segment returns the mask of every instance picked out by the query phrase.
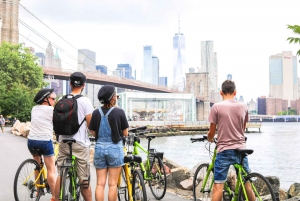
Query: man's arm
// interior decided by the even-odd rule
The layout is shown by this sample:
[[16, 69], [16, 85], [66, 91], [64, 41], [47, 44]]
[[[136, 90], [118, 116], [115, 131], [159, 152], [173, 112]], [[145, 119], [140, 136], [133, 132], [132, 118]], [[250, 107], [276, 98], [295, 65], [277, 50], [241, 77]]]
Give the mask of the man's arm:
[[92, 115], [93, 114], [89, 114], [85, 116], [87, 125], [87, 129], [89, 127]]
[[214, 138], [216, 129], [216, 124], [211, 123], [210, 126], [210, 128], [208, 132], [208, 141], [210, 142], [214, 142]]

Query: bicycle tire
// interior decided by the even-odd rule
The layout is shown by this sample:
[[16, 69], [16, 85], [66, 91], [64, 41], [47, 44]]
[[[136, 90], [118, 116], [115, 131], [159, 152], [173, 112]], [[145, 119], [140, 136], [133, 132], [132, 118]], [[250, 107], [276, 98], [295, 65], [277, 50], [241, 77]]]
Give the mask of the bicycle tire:
[[205, 201], [210, 201], [212, 198], [213, 189], [212, 189], [214, 181], [214, 177], [213, 172], [212, 170], [208, 177], [208, 178], [204, 187], [204, 189], [201, 189], [203, 185], [204, 181], [204, 179], [206, 176], [209, 165], [210, 164], [201, 164], [196, 170], [193, 179], [193, 195], [194, 201], [200, 201], [198, 200]]
[[118, 189], [118, 200], [121, 201], [128, 201], [128, 196], [129, 198], [128, 191], [127, 183], [124, 167], [122, 167], [121, 172], [121, 178], [119, 179], [121, 179], [120, 183], [121, 181], [120, 186], [119, 184], [117, 191]]
[[[33, 159], [28, 159], [24, 161], [23, 161], [17, 170], [14, 180], [14, 197], [16, 201], [31, 200], [37, 201], [39, 200], [41, 195], [37, 190], [35, 186], [34, 187], [35, 176], [34, 172], [35, 170], [40, 171], [40, 167], [38, 163]], [[26, 183], [24, 185], [24, 181], [27, 179]], [[21, 184], [20, 186], [17, 184]]]
[[[272, 188], [270, 184], [266, 178], [262, 175], [258, 173], [251, 173], [245, 177], [245, 181], [250, 183], [252, 187], [252, 189], [255, 195], [255, 200], [272, 201], [276, 201], [276, 197]], [[238, 199], [239, 201], [243, 201], [245, 200], [244, 196], [245, 198], [242, 188], [242, 187], [240, 184], [238, 195]], [[255, 189], [257, 190], [253, 190], [253, 186]], [[260, 199], [258, 198], [259, 196], [260, 198]]]
[[77, 176], [76, 181], [76, 201], [85, 201], [85, 200], [82, 195], [81, 192], [81, 188], [79, 182], [80, 184], [79, 179]]
[[134, 170], [133, 175], [132, 192], [133, 200], [136, 201], [147, 201], [147, 197], [145, 185], [143, 177], [140, 171], [138, 170]]
[[61, 171], [60, 177], [61, 175], [60, 190], [60, 194], [62, 199], [59, 200], [64, 201], [70, 201], [72, 198], [71, 187], [71, 183], [69, 173], [69, 168], [63, 168], [59, 171]]
[[[167, 183], [166, 172], [164, 165], [160, 157], [156, 156], [155, 155], [151, 164], [153, 164], [152, 165], [149, 171], [150, 171], [150, 175], [152, 178], [152, 180], [149, 180], [149, 186], [152, 193], [154, 197], [158, 200], [162, 199], [164, 196], [166, 192]], [[160, 172], [156, 170], [159, 169], [160, 171]]]

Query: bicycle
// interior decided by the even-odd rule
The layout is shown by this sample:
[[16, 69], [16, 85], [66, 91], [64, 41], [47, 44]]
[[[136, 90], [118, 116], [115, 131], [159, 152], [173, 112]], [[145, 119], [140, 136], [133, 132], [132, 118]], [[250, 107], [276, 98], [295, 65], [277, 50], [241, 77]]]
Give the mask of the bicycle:
[[[267, 179], [262, 175], [258, 173], [248, 173], [244, 170], [243, 165], [243, 161], [244, 157], [253, 153], [253, 150], [249, 149], [236, 149], [242, 155], [240, 164], [235, 164], [233, 165], [236, 171], [237, 176], [237, 180], [234, 192], [230, 187], [227, 180], [224, 185], [223, 196], [223, 201], [236, 201], [249, 200], [246, 192], [245, 183], [249, 182], [254, 196], [256, 200], [264, 201], [269, 200], [275, 201], [276, 199], [275, 195], [271, 186]], [[213, 152], [212, 161], [209, 165], [208, 163], [202, 164], [196, 169], [193, 180], [193, 195], [194, 201], [202, 200], [201, 201], [207, 200], [211, 200], [213, 191], [213, 186], [214, 180], [213, 171], [217, 153], [217, 145]], [[202, 142], [208, 139], [206, 135], [201, 138], [191, 138], [192, 143], [197, 141]], [[213, 142], [216, 144], [216, 137]], [[210, 152], [210, 149], [207, 150]]]
[[[14, 197], [16, 201], [31, 200], [39, 201], [41, 197], [47, 193], [51, 194], [50, 188], [47, 182], [47, 171], [44, 165], [42, 154], [40, 149], [31, 149], [31, 153], [35, 156], [40, 155], [40, 161], [39, 165], [34, 159], [28, 159], [22, 162], [17, 171], [14, 180]], [[54, 148], [57, 151], [58, 144], [53, 140]], [[55, 157], [57, 157], [58, 152], [55, 150]]]
[[136, 163], [140, 163], [142, 162], [142, 158], [140, 156], [136, 155], [132, 155], [131, 152], [127, 152], [127, 149], [125, 144], [127, 139], [123, 139], [124, 149], [124, 153], [126, 154], [124, 157], [124, 164], [121, 170], [117, 185], [118, 193], [118, 200], [121, 201], [135, 201], [139, 200], [143, 201], [147, 201], [147, 196], [144, 182], [143, 177], [140, 171], [141, 170], [134, 169], [134, 164]]
[[135, 163], [135, 168], [139, 168], [142, 170], [143, 178], [147, 181], [151, 191], [154, 197], [159, 200], [163, 198], [166, 192], [167, 183], [166, 172], [165, 167], [162, 160], [163, 160], [163, 152], [157, 152], [156, 149], [150, 149], [150, 142], [157, 136], [151, 135], [147, 135], [146, 138], [148, 141], [148, 146], [147, 150], [140, 145], [140, 140], [138, 136], [139, 135], [143, 135], [147, 132], [145, 132], [146, 126], [142, 126], [144, 127], [140, 127], [129, 130], [128, 140], [130, 141], [133, 146], [133, 150], [132, 154], [137, 155], [139, 155], [139, 149], [143, 151], [146, 155], [146, 157], [145, 166], [143, 162], [137, 163]]
[[68, 201], [72, 200], [77, 201], [84, 201], [83, 197], [81, 195], [81, 187], [84, 188], [88, 188], [89, 186], [89, 182], [90, 178], [87, 179], [80, 182], [78, 176], [77, 178], [76, 162], [76, 158], [72, 153], [72, 144], [77, 142], [74, 139], [72, 140], [62, 140], [63, 143], [68, 143], [70, 152], [69, 157], [66, 158], [61, 167], [60, 174], [60, 188], [59, 199], [62, 201]]

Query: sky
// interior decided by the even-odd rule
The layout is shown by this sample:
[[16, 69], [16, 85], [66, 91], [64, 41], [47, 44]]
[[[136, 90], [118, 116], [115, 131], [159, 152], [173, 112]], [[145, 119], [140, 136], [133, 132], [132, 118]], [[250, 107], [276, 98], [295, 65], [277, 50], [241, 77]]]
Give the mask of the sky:
[[[243, 96], [246, 102], [261, 96], [269, 96], [269, 57], [283, 51], [292, 51], [294, 55], [300, 49], [300, 45], [290, 44], [285, 40], [289, 37], [296, 37], [291, 30], [287, 30], [287, 25], [300, 25], [300, 0], [254, 0], [250, 1], [240, 0], [113, 0], [106, 1], [102, 0], [41, 0], [37, 1], [27, 0], [21, 0], [20, 4], [28, 9], [26, 10], [20, 6], [19, 19], [35, 30], [46, 39], [46, 41], [24, 26], [19, 23], [20, 41], [29, 47], [34, 47], [36, 52], [45, 52], [49, 40], [56, 46], [64, 69], [75, 69], [77, 65], [77, 49], [89, 49], [96, 52], [96, 64], [108, 66], [109, 74], [117, 68], [117, 64], [126, 62], [124, 55], [134, 58], [134, 68], [137, 72], [137, 79], [141, 78], [140, 73], [143, 67], [143, 46], [150, 44], [153, 48], [153, 54], [159, 58], [160, 70], [160, 76], [168, 76], [168, 80], [172, 80], [173, 56], [173, 37], [178, 31], [178, 20], [180, 15], [180, 32], [184, 34], [186, 42], [186, 48], [185, 53], [186, 65], [184, 70], [187, 74], [189, 67], [201, 68], [201, 41], [210, 40], [214, 41], [214, 50], [217, 54], [218, 68], [218, 87], [225, 80], [228, 74], [232, 74], [237, 87], [237, 96]], [[48, 26], [43, 25], [40, 21]]]

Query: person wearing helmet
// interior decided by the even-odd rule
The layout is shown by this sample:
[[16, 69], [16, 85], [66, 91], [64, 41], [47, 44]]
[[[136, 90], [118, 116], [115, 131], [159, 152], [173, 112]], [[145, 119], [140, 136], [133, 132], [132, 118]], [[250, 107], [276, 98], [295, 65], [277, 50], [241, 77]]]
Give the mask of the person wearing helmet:
[[[35, 95], [34, 102], [38, 104], [32, 108], [31, 113], [31, 127], [30, 131], [28, 135], [28, 150], [32, 153], [34, 160], [40, 163], [40, 155], [35, 155], [31, 151], [31, 148], [40, 149], [44, 158], [44, 161], [46, 165], [47, 171], [47, 180], [52, 193], [55, 189], [55, 160], [53, 146], [52, 142], [53, 136], [53, 125], [52, 121], [53, 115], [53, 106], [55, 105], [56, 95], [53, 91], [55, 89], [42, 89]], [[55, 200], [53, 192], [51, 201]]]
[[[77, 133], [73, 135], [59, 135], [59, 151], [57, 159], [58, 171], [58, 176], [56, 182], [55, 192], [57, 201], [59, 197], [60, 181], [60, 167], [63, 163], [65, 159], [69, 156], [69, 146], [65, 143], [62, 142], [62, 140], [74, 139], [77, 142], [72, 144], [72, 153], [76, 158], [77, 174], [81, 182], [89, 181], [90, 173], [90, 166], [89, 162], [90, 158], [90, 147], [91, 143], [87, 134], [87, 127], [89, 126], [92, 113], [94, 109], [92, 104], [89, 98], [82, 96], [77, 99], [78, 109], [78, 122], [81, 123], [85, 118], [85, 122], [81, 125]], [[81, 94], [85, 86], [86, 80], [86, 76], [80, 72], [76, 72], [70, 75], [70, 86], [72, 90], [70, 94], [74, 96]], [[90, 185], [88, 185], [88, 188], [81, 188], [81, 193], [85, 201], [92, 201], [92, 194]]]
[[96, 200], [104, 200], [104, 191], [107, 179], [108, 175], [108, 183], [109, 189], [108, 196], [108, 200], [117, 200], [117, 184], [121, 169], [124, 163], [124, 153], [123, 148], [122, 137], [128, 135], [128, 122], [124, 110], [116, 107], [116, 104], [118, 97], [115, 90], [115, 87], [111, 85], [105, 85], [99, 90], [98, 94], [98, 98], [100, 102], [103, 106], [94, 110], [89, 128], [90, 131], [95, 138], [96, 142], [94, 154], [94, 165], [96, 169], [97, 180], [96, 193]]

